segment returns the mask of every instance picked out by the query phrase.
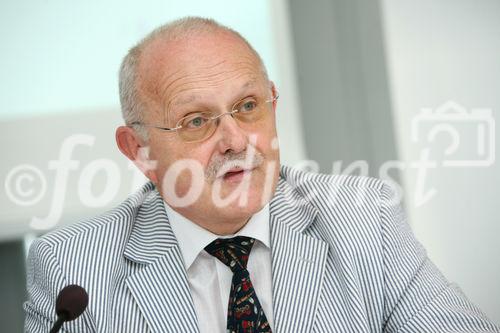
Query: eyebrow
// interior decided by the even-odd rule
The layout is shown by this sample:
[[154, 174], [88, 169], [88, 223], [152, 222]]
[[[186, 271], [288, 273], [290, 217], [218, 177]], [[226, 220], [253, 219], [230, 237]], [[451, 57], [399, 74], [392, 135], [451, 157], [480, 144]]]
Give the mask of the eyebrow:
[[[172, 104], [176, 106], [190, 103], [198, 99], [199, 99], [199, 95], [193, 94], [182, 98], [180, 98]], [[250, 87], [254, 86], [257, 80], [256, 78], [253, 78], [251, 79], [242, 85], [241, 89], [246, 89]]]

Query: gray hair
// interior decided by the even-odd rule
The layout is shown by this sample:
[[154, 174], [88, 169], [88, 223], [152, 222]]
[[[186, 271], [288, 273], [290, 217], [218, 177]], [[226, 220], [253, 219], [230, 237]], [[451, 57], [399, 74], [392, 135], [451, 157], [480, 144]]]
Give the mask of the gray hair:
[[[255, 56], [260, 65], [260, 69], [266, 79], [268, 78], [267, 71], [260, 56], [244, 37], [234, 30], [219, 23], [212, 19], [197, 17], [185, 17], [163, 25], [154, 30], [128, 51], [127, 55], [123, 58], [119, 72], [119, 91], [122, 114], [125, 124], [129, 125], [135, 122], [143, 122], [146, 108], [138, 87], [138, 66], [141, 54], [146, 47], [153, 41], [160, 37], [166, 41], [184, 39], [202, 33], [229, 32], [244, 42]], [[142, 139], [148, 141], [148, 133], [146, 127], [139, 125], [132, 125]]]

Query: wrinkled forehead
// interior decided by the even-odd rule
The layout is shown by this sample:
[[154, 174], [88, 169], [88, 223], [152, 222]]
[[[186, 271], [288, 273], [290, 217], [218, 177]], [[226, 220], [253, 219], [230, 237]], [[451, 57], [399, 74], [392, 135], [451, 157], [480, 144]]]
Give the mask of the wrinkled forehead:
[[140, 90], [142, 97], [156, 105], [156, 109], [165, 111], [165, 107], [184, 102], [196, 97], [196, 92], [203, 94], [210, 90], [219, 92], [225, 87], [230, 86], [236, 88], [240, 86], [246, 87], [250, 85], [266, 84], [260, 61], [244, 41], [229, 33], [208, 33], [177, 40], [171, 40], [167, 41], [160, 39], [151, 42], [142, 53], [139, 65]]

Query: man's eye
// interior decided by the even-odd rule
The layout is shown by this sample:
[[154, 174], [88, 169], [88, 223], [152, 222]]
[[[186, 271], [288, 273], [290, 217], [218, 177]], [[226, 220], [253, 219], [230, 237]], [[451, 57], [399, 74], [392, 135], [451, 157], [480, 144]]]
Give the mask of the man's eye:
[[204, 126], [207, 121], [207, 119], [201, 116], [195, 116], [195, 117], [188, 119], [185, 121], [185, 125], [182, 126], [190, 129], [194, 129]]
[[252, 111], [257, 107], [257, 103], [255, 100], [251, 99], [252, 100], [246, 100], [241, 103], [238, 109], [239, 111], [244, 112], [248, 112]]

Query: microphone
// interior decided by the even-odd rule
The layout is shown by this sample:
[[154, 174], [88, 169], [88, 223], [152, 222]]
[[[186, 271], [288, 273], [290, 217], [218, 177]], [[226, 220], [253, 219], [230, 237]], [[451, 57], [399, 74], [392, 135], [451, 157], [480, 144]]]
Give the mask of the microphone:
[[56, 311], [58, 318], [49, 333], [57, 333], [60, 329], [64, 322], [73, 320], [80, 316], [84, 311], [88, 304], [88, 295], [84, 288], [80, 286], [76, 285], [68, 285], [61, 290], [58, 295], [56, 301]]

